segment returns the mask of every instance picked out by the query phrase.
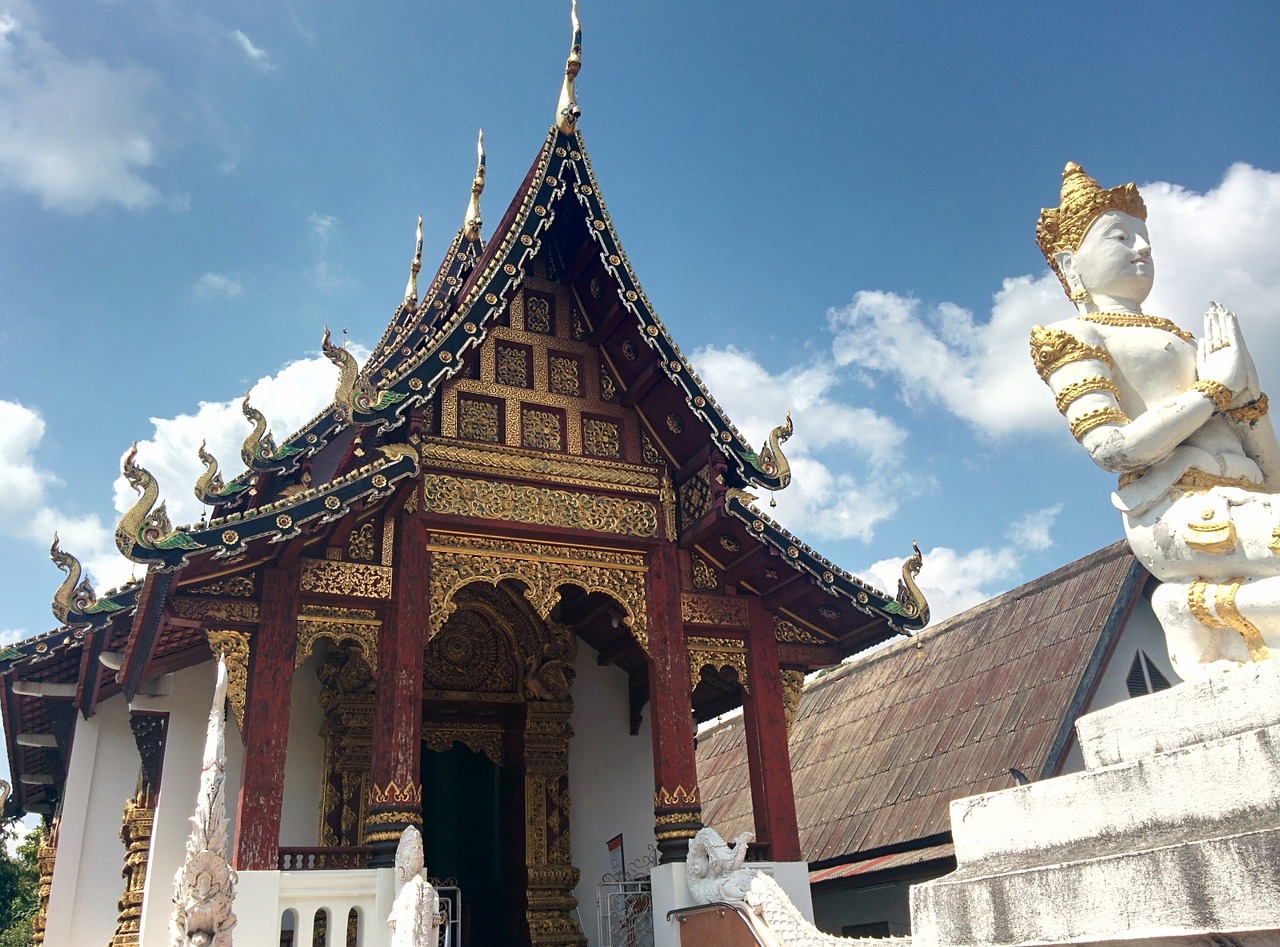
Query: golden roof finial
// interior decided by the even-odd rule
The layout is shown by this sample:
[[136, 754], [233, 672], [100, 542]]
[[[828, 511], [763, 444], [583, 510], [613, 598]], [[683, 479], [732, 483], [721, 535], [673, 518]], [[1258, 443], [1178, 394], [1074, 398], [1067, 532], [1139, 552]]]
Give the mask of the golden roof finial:
[[477, 167], [471, 190], [471, 195], [464, 224], [464, 236], [468, 241], [477, 242], [481, 239], [482, 221], [480, 207], [480, 197], [484, 189], [486, 168], [486, 158], [484, 148], [483, 129], [479, 133], [477, 147], [478, 160]]
[[571, 50], [566, 63], [564, 80], [557, 110], [556, 123], [558, 130], [567, 135], [573, 134], [578, 119], [581, 113], [576, 100], [574, 81], [581, 68], [581, 47], [582, 43], [581, 30], [577, 12], [577, 0], [573, 0], [571, 11], [573, 38]]
[[1110, 210], [1118, 211], [1145, 221], [1147, 217], [1147, 210], [1135, 184], [1131, 182], [1106, 191], [1076, 163], [1068, 162], [1063, 171], [1059, 207], [1042, 209], [1036, 229], [1036, 240], [1045, 258], [1059, 278], [1067, 294], [1071, 296], [1071, 290], [1061, 272], [1055, 255], [1065, 250], [1077, 251], [1092, 223], [1103, 213]]
[[422, 216], [419, 215], [417, 223], [415, 255], [411, 265], [411, 273], [406, 286], [405, 297], [405, 302], [416, 306], [418, 298], [417, 285], [417, 277], [421, 267], [422, 247]]

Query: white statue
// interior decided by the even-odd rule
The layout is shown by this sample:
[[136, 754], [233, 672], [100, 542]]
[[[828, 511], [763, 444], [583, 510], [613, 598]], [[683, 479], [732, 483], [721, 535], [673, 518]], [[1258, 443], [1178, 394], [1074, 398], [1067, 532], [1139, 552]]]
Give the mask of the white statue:
[[723, 901], [743, 901], [756, 871], [742, 867], [748, 850], [748, 843], [754, 839], [754, 832], [744, 832], [734, 839], [732, 847], [713, 828], [703, 827], [689, 842], [689, 852], [686, 865], [688, 886], [695, 904], [708, 904]]
[[214, 697], [209, 718], [199, 790], [184, 862], [175, 876], [174, 913], [170, 924], [173, 947], [231, 947], [236, 918], [232, 912], [237, 876], [227, 860], [227, 827], [223, 788], [225, 777], [225, 706], [228, 677], [223, 657], [219, 657]]
[[1120, 476], [1113, 503], [1122, 512], [1127, 538], [1136, 557], [1161, 583], [1151, 601], [1164, 630], [1173, 667], [1186, 680], [1260, 660], [1280, 649], [1280, 477], [1280, 451], [1254, 367], [1233, 314], [1211, 302], [1200, 342], [1165, 318], [1142, 313], [1141, 306], [1153, 285], [1154, 269], [1143, 201], [1133, 183], [1105, 191], [1075, 163], [1064, 169], [1060, 206], [1042, 211], [1036, 241], [1080, 312], [1074, 318], [1032, 330], [1031, 349], [1039, 374], [1048, 383], [1075, 436], [1096, 463]]
[[392, 932], [391, 947], [437, 947], [441, 918], [438, 893], [428, 880], [424, 864], [424, 852], [422, 836], [416, 827], [410, 826], [402, 833], [395, 857], [395, 900], [387, 922]]

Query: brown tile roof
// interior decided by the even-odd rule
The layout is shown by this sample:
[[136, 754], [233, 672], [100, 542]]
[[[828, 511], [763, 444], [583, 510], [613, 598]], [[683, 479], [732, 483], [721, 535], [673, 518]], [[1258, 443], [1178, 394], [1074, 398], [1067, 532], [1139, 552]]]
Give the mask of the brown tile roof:
[[[1125, 620], [1146, 576], [1123, 543], [1117, 543], [869, 656], [840, 667], [810, 683], [801, 698], [791, 736], [790, 749], [802, 851], [811, 864], [841, 862], [948, 833], [950, 800], [1014, 785], [1010, 766], [1034, 779], [1055, 773], [1064, 756], [1072, 723], [1094, 681], [1104, 651]], [[752, 827], [743, 724], [739, 717], [701, 734], [697, 754], [704, 820], [727, 837]]]

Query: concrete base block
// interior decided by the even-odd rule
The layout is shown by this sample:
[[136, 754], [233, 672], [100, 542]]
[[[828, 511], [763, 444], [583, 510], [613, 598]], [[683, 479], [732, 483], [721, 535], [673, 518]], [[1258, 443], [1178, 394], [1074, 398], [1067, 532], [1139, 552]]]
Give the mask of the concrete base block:
[[1280, 668], [1280, 661], [1268, 661], [1136, 700], [1081, 718], [1077, 725], [1088, 771], [952, 802], [951, 815], [958, 867], [951, 875], [911, 888], [913, 942], [919, 947], [1028, 947], [1053, 944], [1202, 947], [1256, 947], [1280, 945]]

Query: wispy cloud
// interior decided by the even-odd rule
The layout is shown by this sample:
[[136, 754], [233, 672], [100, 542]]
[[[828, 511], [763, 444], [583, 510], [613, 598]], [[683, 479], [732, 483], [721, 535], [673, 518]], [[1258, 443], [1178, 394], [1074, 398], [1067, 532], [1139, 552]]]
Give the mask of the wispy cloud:
[[314, 212], [308, 216], [308, 222], [314, 235], [320, 239], [322, 243], [326, 243], [336, 232], [338, 225], [338, 220], [335, 216]]
[[153, 205], [161, 195], [144, 174], [157, 160], [158, 117], [163, 113], [163, 85], [155, 74], [133, 63], [113, 67], [95, 59], [83, 60], [69, 58], [11, 12], [0, 12], [0, 149], [0, 185], [36, 195], [45, 207], [80, 213], [104, 203], [114, 203], [133, 210]]
[[1033, 551], [1043, 551], [1053, 545], [1050, 532], [1062, 508], [1062, 504], [1056, 504], [1050, 507], [1028, 513], [1012, 523], [1006, 533], [1006, 538], [1018, 546]]
[[211, 272], [207, 272], [200, 277], [195, 284], [194, 291], [196, 297], [203, 300], [216, 299], [233, 299], [242, 295], [244, 286], [240, 280], [227, 275]]
[[264, 72], [274, 72], [277, 67], [271, 60], [269, 53], [265, 50], [255, 45], [243, 31], [237, 29], [232, 31], [231, 36], [245, 55], [254, 66]]

